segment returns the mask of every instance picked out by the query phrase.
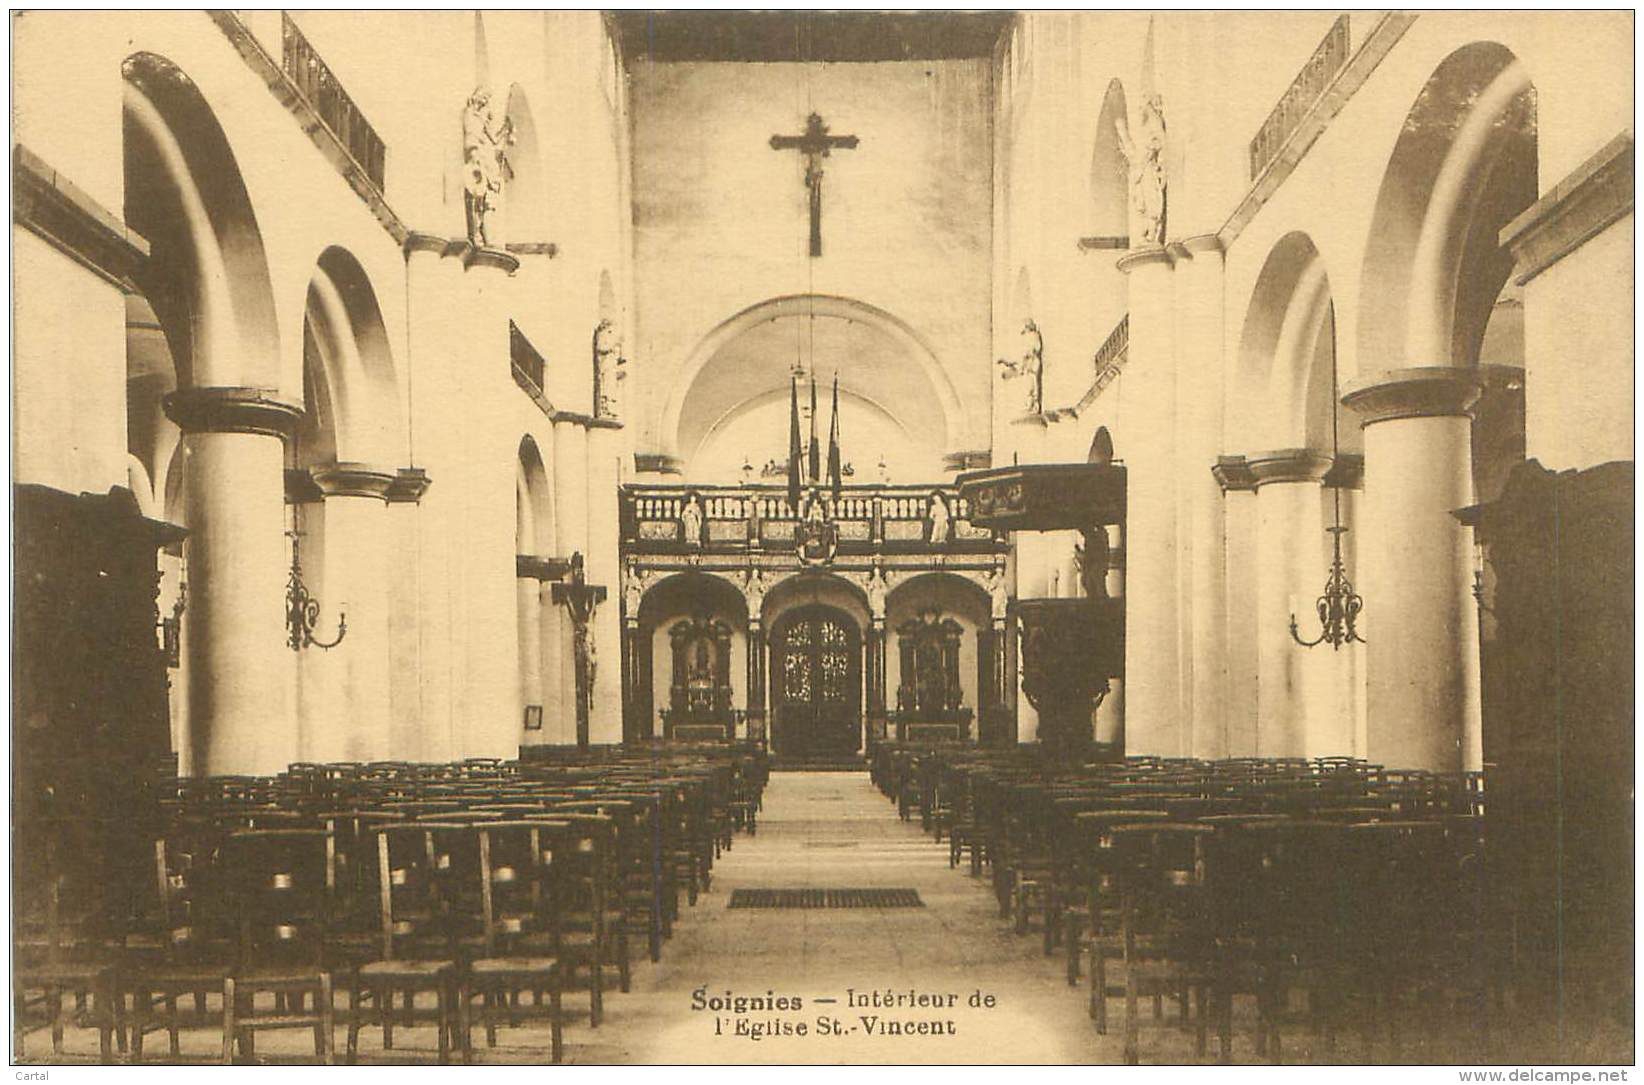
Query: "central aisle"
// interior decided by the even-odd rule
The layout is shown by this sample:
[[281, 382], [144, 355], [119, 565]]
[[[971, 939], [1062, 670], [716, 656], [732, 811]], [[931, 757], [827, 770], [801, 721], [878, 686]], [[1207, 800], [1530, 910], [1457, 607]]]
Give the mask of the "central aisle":
[[[946, 847], [896, 817], [895, 807], [872, 788], [865, 773], [773, 773], [755, 838], [738, 834], [733, 850], [716, 862], [712, 889], [683, 914], [661, 964], [636, 966], [633, 992], [607, 999], [608, 1021], [593, 1033], [582, 1027], [567, 1031], [567, 1061], [610, 1063], [730, 1062], [798, 1063], [973, 1062], [1085, 1063], [1114, 1060], [1118, 1036], [1098, 1037], [1084, 1011], [1086, 990], [1067, 987], [1059, 959], [1044, 958], [1038, 936], [1016, 937], [999, 917], [989, 883], [948, 867]], [[918, 890], [923, 908], [795, 910], [727, 908], [732, 889], [906, 887]], [[708, 997], [776, 995], [803, 999], [802, 1009], [742, 1013], [748, 1024], [806, 1023], [808, 1034], [752, 1038], [734, 1035], [736, 1013], [692, 1009], [693, 991], [703, 986]], [[958, 996], [952, 1009], [847, 1008], [847, 990], [906, 993]], [[863, 1019], [952, 1023], [955, 1035], [874, 1035]], [[817, 1020], [826, 1014], [852, 1033], [819, 1036]], [[968, 1005], [978, 990], [995, 998], [992, 1010]]]

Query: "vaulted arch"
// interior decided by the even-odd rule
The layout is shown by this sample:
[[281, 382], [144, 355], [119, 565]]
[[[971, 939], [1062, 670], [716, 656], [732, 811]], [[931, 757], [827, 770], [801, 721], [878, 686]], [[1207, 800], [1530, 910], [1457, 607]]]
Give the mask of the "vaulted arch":
[[[1240, 339], [1236, 379], [1229, 399], [1230, 423], [1249, 435], [1250, 448], [1329, 448], [1332, 440], [1332, 414], [1340, 409], [1332, 397], [1332, 369], [1336, 332], [1330, 278], [1318, 250], [1308, 235], [1297, 230], [1282, 237], [1269, 253], [1253, 292]], [[1340, 427], [1342, 446], [1355, 450], [1359, 439], [1355, 425]]]
[[216, 117], [191, 79], [168, 59], [144, 51], [125, 59], [124, 129], [125, 219], [151, 243], [151, 256], [140, 273], [139, 282], [165, 331], [178, 367], [179, 385], [278, 387], [279, 334], [269, 272], [260, 230], [232, 150]]
[[1495, 42], [1474, 42], [1453, 52], [1437, 67], [1410, 108], [1381, 183], [1365, 259], [1358, 336], [1361, 372], [1408, 366], [1474, 365], [1496, 302], [1514, 262], [1498, 242], [1500, 229], [1535, 200], [1537, 193], [1536, 93], [1528, 70], [1510, 50]]
[[[688, 459], [699, 452], [710, 434], [729, 425], [751, 408], [786, 396], [789, 380], [797, 365], [816, 374], [821, 385], [838, 373], [843, 398], [875, 405], [905, 431], [918, 436], [938, 457], [956, 446], [962, 415], [956, 390], [938, 358], [914, 330], [891, 314], [855, 299], [822, 295], [789, 295], [759, 303], [722, 322], [701, 341], [686, 360], [662, 409], [661, 437], [665, 450]], [[768, 441], [778, 453], [785, 445], [785, 421], [780, 418]]]

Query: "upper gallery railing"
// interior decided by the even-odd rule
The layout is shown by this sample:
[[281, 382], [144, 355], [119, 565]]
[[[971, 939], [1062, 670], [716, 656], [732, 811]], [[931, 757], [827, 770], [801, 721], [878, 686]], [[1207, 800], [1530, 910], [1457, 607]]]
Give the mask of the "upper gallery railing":
[[1350, 54], [1349, 15], [1343, 14], [1336, 19], [1329, 31], [1269, 115], [1250, 144], [1250, 175], [1253, 180], [1273, 162], [1308, 111], [1317, 103], [1330, 83], [1346, 64]]
[[[796, 525], [809, 508], [807, 495], [798, 511], [790, 505], [784, 484], [725, 486], [693, 485], [629, 485], [622, 488], [620, 499], [622, 542], [625, 551], [661, 553], [793, 551]], [[837, 499], [825, 488], [818, 491], [829, 521], [837, 527], [840, 553], [883, 551], [992, 552], [1006, 544], [990, 530], [970, 524], [968, 504], [959, 497], [956, 486], [853, 485], [844, 487]], [[947, 511], [932, 510], [938, 493]], [[694, 497], [696, 512], [686, 512]]]
[[386, 152], [383, 142], [287, 13], [282, 12], [283, 71], [340, 141], [379, 192], [384, 189]]

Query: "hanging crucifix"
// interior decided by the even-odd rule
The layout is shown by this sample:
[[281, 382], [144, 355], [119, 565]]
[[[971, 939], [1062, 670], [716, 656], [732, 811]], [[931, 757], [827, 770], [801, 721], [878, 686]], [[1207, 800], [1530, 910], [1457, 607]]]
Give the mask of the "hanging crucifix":
[[822, 255], [821, 236], [821, 189], [823, 174], [821, 159], [827, 157], [833, 148], [854, 149], [858, 144], [858, 136], [832, 136], [818, 113], [810, 113], [804, 133], [798, 136], [773, 135], [770, 139], [772, 150], [796, 149], [806, 157], [806, 168], [804, 180], [809, 192], [810, 230], [809, 253], [813, 258]]

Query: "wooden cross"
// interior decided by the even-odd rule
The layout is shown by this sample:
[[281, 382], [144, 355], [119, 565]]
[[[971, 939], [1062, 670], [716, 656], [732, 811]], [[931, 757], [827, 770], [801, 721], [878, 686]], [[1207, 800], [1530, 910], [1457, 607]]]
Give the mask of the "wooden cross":
[[772, 150], [795, 149], [807, 157], [804, 181], [809, 191], [810, 229], [809, 255], [813, 257], [821, 256], [821, 187], [823, 175], [821, 159], [827, 157], [833, 148], [854, 149], [858, 144], [858, 136], [831, 136], [820, 115], [814, 112], [809, 115], [804, 133], [798, 136], [773, 135], [770, 139]]

